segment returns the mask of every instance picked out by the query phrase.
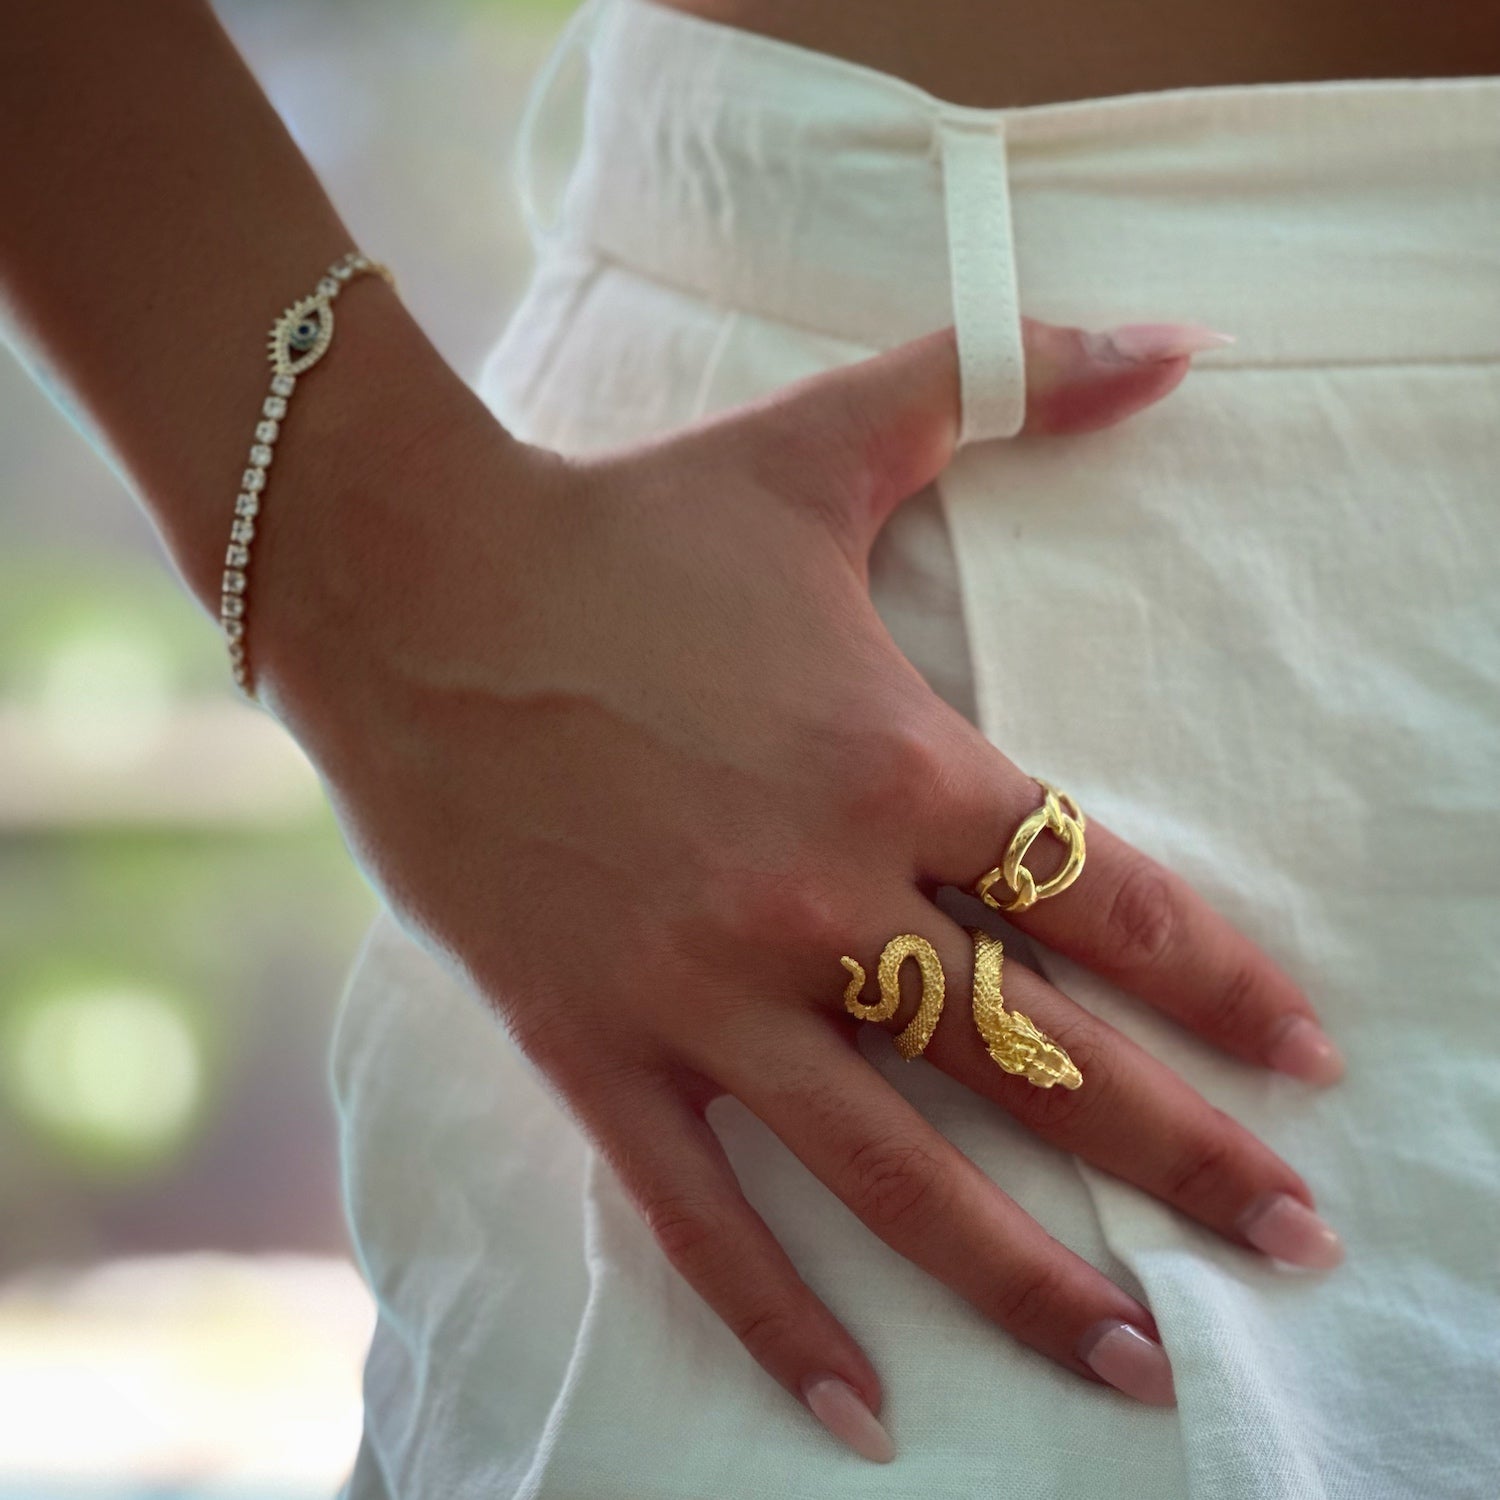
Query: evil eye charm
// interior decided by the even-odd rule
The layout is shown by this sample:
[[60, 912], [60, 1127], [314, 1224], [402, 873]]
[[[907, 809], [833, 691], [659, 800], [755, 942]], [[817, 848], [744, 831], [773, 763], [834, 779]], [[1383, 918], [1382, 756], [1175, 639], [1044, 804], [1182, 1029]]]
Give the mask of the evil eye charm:
[[325, 352], [331, 341], [333, 329], [333, 313], [328, 296], [313, 294], [288, 307], [273, 325], [269, 340], [268, 356], [276, 374], [297, 375], [310, 368]]

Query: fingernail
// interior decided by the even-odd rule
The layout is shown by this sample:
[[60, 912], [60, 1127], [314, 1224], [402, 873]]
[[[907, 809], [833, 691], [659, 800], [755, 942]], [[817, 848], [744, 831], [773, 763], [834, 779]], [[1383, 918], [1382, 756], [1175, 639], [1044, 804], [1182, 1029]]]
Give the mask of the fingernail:
[[1327, 1035], [1313, 1022], [1302, 1016], [1292, 1016], [1283, 1025], [1273, 1039], [1267, 1053], [1267, 1061], [1272, 1068], [1314, 1084], [1324, 1085], [1332, 1083], [1344, 1074], [1344, 1059]]
[[1316, 1269], [1332, 1269], [1344, 1259], [1343, 1245], [1337, 1233], [1313, 1211], [1287, 1193], [1271, 1192], [1256, 1198], [1240, 1216], [1238, 1226], [1246, 1238], [1265, 1254], [1294, 1265]]
[[1144, 323], [1123, 325], [1086, 335], [1093, 356], [1107, 362], [1140, 363], [1162, 361], [1226, 346], [1237, 341], [1234, 337], [1197, 324], [1169, 323]]
[[1163, 1347], [1132, 1324], [1107, 1318], [1086, 1331], [1078, 1346], [1079, 1356], [1104, 1380], [1126, 1394], [1148, 1404], [1170, 1406], [1175, 1404], [1175, 1393], [1170, 1363]]
[[804, 1400], [815, 1415], [832, 1434], [862, 1456], [878, 1463], [889, 1463], [896, 1454], [891, 1439], [873, 1413], [849, 1384], [834, 1375], [820, 1375], [808, 1378], [803, 1385]]

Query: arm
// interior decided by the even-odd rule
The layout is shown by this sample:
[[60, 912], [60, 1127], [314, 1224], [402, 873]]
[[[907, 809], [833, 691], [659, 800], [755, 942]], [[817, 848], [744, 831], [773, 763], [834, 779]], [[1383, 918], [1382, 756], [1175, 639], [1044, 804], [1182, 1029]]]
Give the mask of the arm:
[[[41, 378], [68, 401], [149, 513], [186, 585], [215, 618], [235, 493], [269, 375], [264, 339], [273, 317], [312, 287], [330, 261], [358, 245], [205, 0], [152, 0], [151, 5], [122, 5], [113, 0], [21, 0], [8, 8], [0, 62], [0, 98], [6, 101], [7, 150], [0, 154], [0, 276], [9, 331]], [[278, 446], [256, 557], [252, 642], [258, 679], [276, 664], [272, 633], [291, 590], [314, 556], [326, 568], [344, 554], [338, 546], [278, 546], [289, 524], [349, 535], [353, 471], [387, 460], [443, 423], [490, 417], [380, 277], [356, 277], [338, 301], [334, 348], [298, 392]]]

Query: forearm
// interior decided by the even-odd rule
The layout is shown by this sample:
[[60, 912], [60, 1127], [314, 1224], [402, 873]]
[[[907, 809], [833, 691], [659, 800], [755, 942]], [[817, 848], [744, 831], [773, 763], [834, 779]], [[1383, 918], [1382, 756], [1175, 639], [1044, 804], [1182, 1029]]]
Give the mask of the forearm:
[[[189, 588], [215, 616], [234, 499], [270, 374], [265, 341], [272, 320], [356, 242], [205, 0], [21, 0], [6, 7], [0, 70], [7, 148], [0, 156], [0, 276], [11, 334], [26, 359], [69, 395], [150, 515]], [[277, 508], [317, 505], [352, 472], [452, 421], [473, 420], [478, 402], [380, 277], [351, 280], [337, 302], [334, 347], [296, 393], [269, 472], [265, 541], [273, 546]], [[256, 580], [272, 562], [257, 537]]]

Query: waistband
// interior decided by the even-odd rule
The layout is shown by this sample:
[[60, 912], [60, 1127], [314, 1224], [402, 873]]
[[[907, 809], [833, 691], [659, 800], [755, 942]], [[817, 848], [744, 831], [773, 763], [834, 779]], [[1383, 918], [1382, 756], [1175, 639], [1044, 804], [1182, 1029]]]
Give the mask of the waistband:
[[[868, 66], [641, 0], [585, 0], [534, 83], [517, 148], [517, 170], [536, 245], [571, 241], [647, 276], [741, 310], [879, 350], [955, 321], [963, 364], [966, 437], [1011, 435], [1021, 424], [1019, 314], [1086, 327], [1162, 319], [1202, 321], [1237, 336], [1213, 367], [1500, 358], [1500, 76], [1200, 86], [1018, 107], [961, 106]], [[550, 225], [531, 206], [531, 132], [564, 53], [581, 41], [587, 52], [581, 143]]]

